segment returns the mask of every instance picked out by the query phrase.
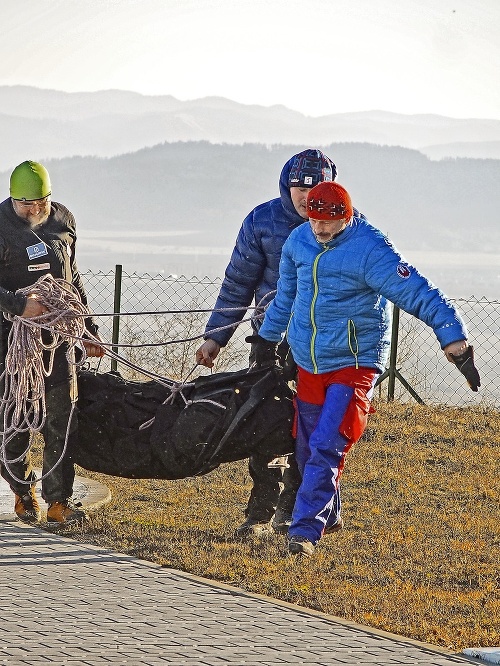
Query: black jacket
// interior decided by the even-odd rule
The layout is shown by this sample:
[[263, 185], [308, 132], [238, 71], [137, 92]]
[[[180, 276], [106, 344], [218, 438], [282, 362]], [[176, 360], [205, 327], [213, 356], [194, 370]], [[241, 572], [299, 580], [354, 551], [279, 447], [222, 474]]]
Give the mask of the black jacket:
[[[0, 311], [20, 315], [24, 310], [27, 297], [15, 293], [17, 289], [24, 288], [35, 283], [43, 275], [49, 273], [55, 278], [61, 278], [73, 284], [80, 295], [82, 302], [86, 305], [87, 299], [82, 280], [75, 260], [76, 238], [76, 225], [72, 213], [60, 203], [52, 202], [50, 215], [46, 222], [32, 230], [28, 224], [14, 212], [11, 199], [9, 198], [0, 204]], [[41, 241], [46, 245], [46, 253], [30, 259], [27, 250]], [[85, 322], [90, 333], [97, 333], [97, 327], [89, 317]], [[1, 316], [4, 341], [5, 330], [10, 328], [9, 323]]]

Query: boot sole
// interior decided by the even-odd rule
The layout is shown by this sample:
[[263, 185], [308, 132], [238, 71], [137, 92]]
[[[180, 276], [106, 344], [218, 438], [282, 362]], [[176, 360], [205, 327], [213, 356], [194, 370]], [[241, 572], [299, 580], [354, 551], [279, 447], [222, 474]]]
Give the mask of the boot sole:
[[272, 529], [268, 529], [266, 530], [262, 530], [256, 531], [250, 530], [243, 533], [235, 533], [235, 538], [241, 539], [252, 538], [266, 538], [270, 536], [274, 533]]
[[344, 522], [342, 518], [340, 518], [340, 520], [332, 526], [325, 528], [324, 533], [324, 535], [336, 533], [340, 531], [344, 528]]
[[21, 516], [17, 514], [16, 513], [17, 518], [24, 523], [33, 524], [39, 523], [41, 520], [41, 515], [37, 516]]
[[63, 521], [59, 521], [52, 519], [47, 518], [47, 526], [52, 528], [65, 527], [69, 527], [82, 524], [88, 519], [87, 515], [82, 517]]
[[298, 555], [302, 555], [307, 557], [311, 557], [314, 553], [314, 550], [310, 551], [306, 550], [299, 544], [289, 544], [288, 548], [290, 553], [293, 554]]

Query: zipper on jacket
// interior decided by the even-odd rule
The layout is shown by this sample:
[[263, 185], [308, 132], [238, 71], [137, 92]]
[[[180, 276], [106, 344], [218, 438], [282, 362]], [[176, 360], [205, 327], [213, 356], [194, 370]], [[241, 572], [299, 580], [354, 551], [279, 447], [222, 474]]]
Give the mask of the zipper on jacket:
[[317, 267], [319, 260], [325, 253], [333, 248], [324, 245], [324, 250], [317, 255], [313, 263], [312, 274], [314, 289], [313, 297], [311, 301], [310, 312], [310, 316], [312, 328], [312, 334], [310, 346], [310, 351], [314, 374], [318, 374], [318, 370], [316, 361], [314, 348], [315, 346], [315, 340], [317, 333], [317, 328], [315, 324], [314, 311], [319, 289], [317, 278]]
[[349, 348], [355, 359], [355, 366], [357, 370], [359, 368], [358, 359], [359, 348], [356, 333], [355, 325], [353, 320], [349, 319], [347, 324], [348, 330], [348, 340]]
[[288, 332], [294, 315], [294, 311], [292, 309], [286, 329], [285, 334], [285, 338], [288, 338]]

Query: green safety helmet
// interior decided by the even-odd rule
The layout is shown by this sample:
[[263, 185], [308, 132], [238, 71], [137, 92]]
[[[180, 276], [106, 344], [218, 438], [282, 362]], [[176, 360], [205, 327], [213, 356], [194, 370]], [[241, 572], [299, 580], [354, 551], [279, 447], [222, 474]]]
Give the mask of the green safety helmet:
[[14, 199], [28, 201], [43, 199], [51, 194], [51, 187], [50, 178], [47, 170], [42, 164], [32, 161], [25, 161], [16, 167], [13, 171], [10, 178], [10, 196]]

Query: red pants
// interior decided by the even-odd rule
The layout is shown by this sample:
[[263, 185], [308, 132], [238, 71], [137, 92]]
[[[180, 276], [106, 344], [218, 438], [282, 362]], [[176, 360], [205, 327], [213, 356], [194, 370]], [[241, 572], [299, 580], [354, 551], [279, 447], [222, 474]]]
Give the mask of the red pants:
[[297, 463], [302, 476], [302, 482], [298, 492], [294, 509], [289, 534], [303, 536], [315, 544], [320, 539], [325, 527], [330, 527], [339, 520], [341, 511], [340, 480], [347, 452], [361, 436], [366, 426], [368, 415], [372, 410], [369, 398], [372, 392], [377, 372], [369, 368], [347, 368], [339, 371], [314, 375], [299, 367], [296, 404], [296, 453]]

